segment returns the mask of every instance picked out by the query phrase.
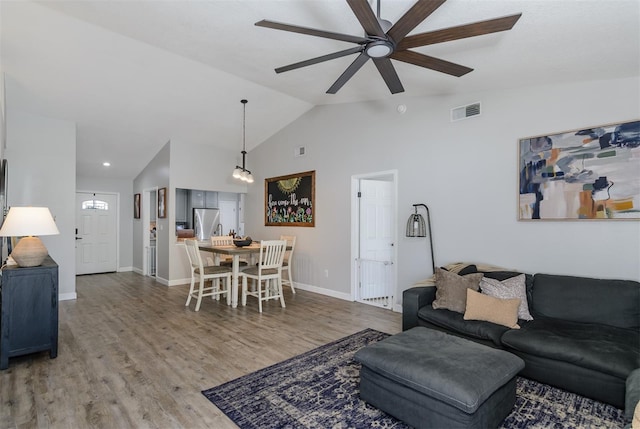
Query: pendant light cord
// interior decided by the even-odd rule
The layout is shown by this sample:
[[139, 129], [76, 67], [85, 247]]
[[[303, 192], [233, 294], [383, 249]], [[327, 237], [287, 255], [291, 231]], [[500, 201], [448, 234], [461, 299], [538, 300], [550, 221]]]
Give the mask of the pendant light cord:
[[[246, 103], [249, 102], [245, 99], [242, 99], [241, 102], [243, 105], [243, 153], [246, 153], [246, 145], [245, 147], [246, 139]], [[243, 164], [243, 169], [244, 167], [244, 162]]]
[[242, 99], [241, 102], [243, 105], [242, 135], [242, 141], [243, 145], [241, 153], [242, 155], [242, 166], [236, 166], [233, 172], [233, 178], [239, 179], [248, 183], [254, 183], [254, 178], [250, 171], [246, 169], [246, 109], [246, 105], [248, 101], [246, 99]]

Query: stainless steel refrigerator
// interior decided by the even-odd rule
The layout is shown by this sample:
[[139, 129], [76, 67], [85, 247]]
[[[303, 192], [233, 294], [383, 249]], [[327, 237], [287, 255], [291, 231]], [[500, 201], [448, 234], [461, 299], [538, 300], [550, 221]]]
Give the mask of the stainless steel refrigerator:
[[211, 236], [222, 234], [220, 230], [220, 213], [219, 209], [193, 208], [193, 222], [196, 238], [201, 241], [209, 241]]

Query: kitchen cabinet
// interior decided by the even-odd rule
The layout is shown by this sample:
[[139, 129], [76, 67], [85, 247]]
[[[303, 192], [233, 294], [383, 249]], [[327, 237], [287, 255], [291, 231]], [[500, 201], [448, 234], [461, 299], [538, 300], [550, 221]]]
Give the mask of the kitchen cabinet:
[[8, 266], [3, 269], [0, 284], [0, 370], [8, 368], [9, 358], [42, 351], [49, 351], [50, 358], [57, 358], [58, 344], [58, 266], [52, 258], [48, 256], [41, 266], [33, 267], [26, 267]]
[[188, 190], [179, 188], [176, 188], [176, 222], [189, 222], [189, 218], [187, 215], [187, 204]]
[[218, 192], [212, 191], [206, 191], [205, 194], [205, 208], [219, 208], [219, 205]]

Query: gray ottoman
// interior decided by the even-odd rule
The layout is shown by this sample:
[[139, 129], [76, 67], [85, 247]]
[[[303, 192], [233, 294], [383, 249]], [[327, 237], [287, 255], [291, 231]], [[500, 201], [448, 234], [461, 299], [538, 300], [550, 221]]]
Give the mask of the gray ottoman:
[[360, 349], [355, 355], [355, 360], [361, 363], [360, 396], [363, 400], [416, 428], [482, 428], [497, 427], [511, 411], [515, 401], [515, 376], [524, 366], [523, 360], [513, 354], [423, 327], [416, 327]]

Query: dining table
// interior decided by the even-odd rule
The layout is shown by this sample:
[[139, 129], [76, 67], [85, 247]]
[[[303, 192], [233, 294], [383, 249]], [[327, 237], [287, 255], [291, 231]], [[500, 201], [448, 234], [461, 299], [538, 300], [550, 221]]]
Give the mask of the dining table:
[[[239, 287], [240, 257], [243, 255], [249, 255], [252, 257], [260, 253], [260, 241], [253, 241], [250, 245], [239, 247], [235, 245], [213, 245], [209, 242], [199, 242], [199, 250], [216, 254], [232, 256], [232, 275], [231, 298], [231, 304], [233, 308], [236, 308], [238, 304]], [[286, 250], [291, 250], [291, 246], [287, 246]]]

